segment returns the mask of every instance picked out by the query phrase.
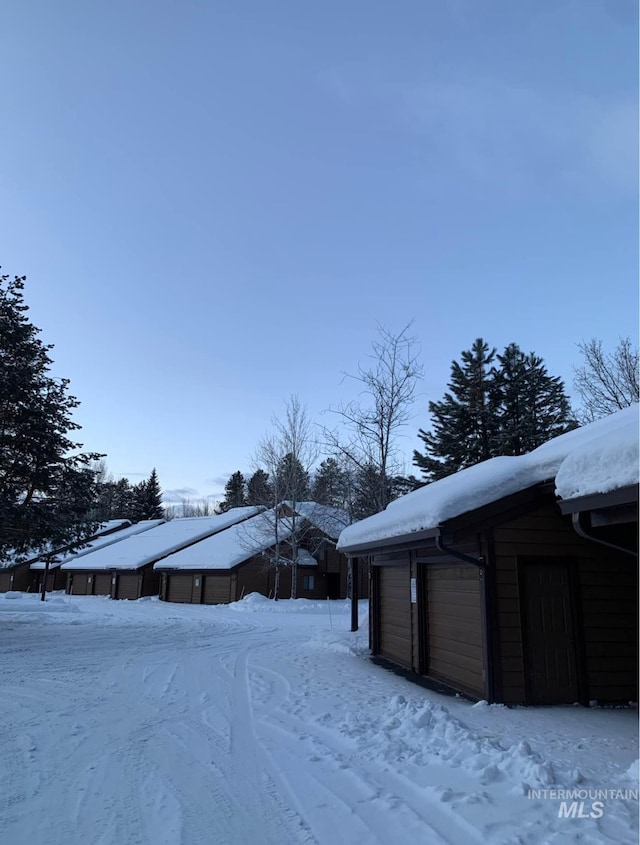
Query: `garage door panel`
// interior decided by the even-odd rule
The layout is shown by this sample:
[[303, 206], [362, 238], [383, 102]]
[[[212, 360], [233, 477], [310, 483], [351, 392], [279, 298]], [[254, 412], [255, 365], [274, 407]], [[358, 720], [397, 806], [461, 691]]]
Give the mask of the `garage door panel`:
[[409, 567], [405, 566], [379, 567], [379, 651], [382, 656], [408, 667], [411, 665], [411, 616]]
[[192, 599], [192, 575], [168, 575], [168, 582], [167, 600], [172, 602], [191, 603]]

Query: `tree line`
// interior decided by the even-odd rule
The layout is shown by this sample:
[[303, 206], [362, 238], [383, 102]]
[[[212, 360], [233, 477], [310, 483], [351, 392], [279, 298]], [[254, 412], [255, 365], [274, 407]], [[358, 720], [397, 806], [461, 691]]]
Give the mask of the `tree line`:
[[[423, 446], [413, 452], [413, 465], [418, 475], [406, 474], [400, 440], [411, 421], [423, 368], [419, 360], [419, 344], [407, 326], [396, 334], [380, 326], [366, 365], [344, 374], [357, 387], [357, 399], [328, 409], [325, 424], [314, 426], [297, 396], [288, 398], [282, 416], [272, 419], [272, 430], [258, 443], [253, 460], [255, 471], [247, 479], [239, 469], [230, 476], [217, 512], [244, 505], [271, 505], [278, 501], [300, 502], [309, 500], [346, 510], [353, 521], [377, 512], [398, 496], [493, 456], [524, 454], [555, 435], [639, 401], [638, 351], [627, 338], [611, 354], [595, 339], [578, 344], [582, 362], [575, 370], [574, 390], [581, 405], [573, 412], [562, 379], [549, 374], [542, 358], [511, 343], [500, 352], [480, 337], [452, 363], [447, 391], [440, 400], [428, 402], [429, 423], [417, 431]], [[24, 300], [25, 277], [0, 276], [0, 559], [79, 542], [106, 519], [125, 518], [135, 521], [166, 516], [156, 469], [141, 483], [110, 477], [100, 453], [84, 452], [73, 434], [80, 428], [71, 415], [80, 402], [69, 393], [69, 380], [52, 376], [51, 346], [41, 342], [39, 329], [30, 322]], [[211, 512], [208, 501], [204, 506], [190, 506], [193, 511], [203, 511]]]

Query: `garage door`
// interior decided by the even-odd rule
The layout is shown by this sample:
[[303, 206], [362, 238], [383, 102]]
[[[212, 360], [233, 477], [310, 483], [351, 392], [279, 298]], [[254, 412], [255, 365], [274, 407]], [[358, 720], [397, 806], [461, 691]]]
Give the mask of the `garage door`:
[[409, 565], [404, 566], [386, 566], [378, 567], [379, 623], [379, 654], [406, 667], [411, 667], [411, 614]]
[[0, 573], [0, 592], [6, 592], [11, 590], [12, 586], [11, 573], [7, 572], [5, 573]]
[[116, 599], [135, 599], [139, 598], [139, 577], [138, 572], [134, 574], [120, 574], [118, 578], [116, 594]]
[[204, 588], [204, 604], [210, 604], [230, 603], [230, 585], [231, 579], [229, 574], [222, 575], [206, 576]]
[[73, 573], [71, 583], [71, 593], [75, 595], [85, 595], [89, 593], [91, 585], [88, 581], [88, 573]]
[[94, 595], [110, 595], [111, 591], [111, 578], [110, 574], [101, 573], [94, 576]]
[[427, 566], [428, 647], [429, 655], [429, 674], [446, 681], [453, 682], [455, 686], [480, 696], [484, 696], [483, 639], [481, 604], [481, 584], [478, 567], [466, 564]]
[[192, 599], [192, 575], [168, 575], [168, 601], [186, 603], [191, 603]]

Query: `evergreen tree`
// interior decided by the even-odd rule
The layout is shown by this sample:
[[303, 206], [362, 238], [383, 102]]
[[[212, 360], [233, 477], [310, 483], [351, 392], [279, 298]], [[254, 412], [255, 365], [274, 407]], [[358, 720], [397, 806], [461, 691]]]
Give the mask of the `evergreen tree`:
[[477, 340], [472, 350], [462, 354], [462, 365], [453, 361], [450, 391], [441, 402], [431, 402], [428, 407], [433, 416], [433, 432], [420, 431], [419, 436], [426, 445], [425, 454], [414, 451], [414, 464], [421, 469], [426, 480], [432, 481], [495, 456], [525, 454], [555, 436], [575, 427], [562, 380], [549, 375], [542, 359], [533, 353], [524, 354], [515, 343], [509, 344], [497, 359], [498, 366], [490, 366], [496, 356], [481, 340]]
[[330, 457], [322, 461], [314, 476], [311, 492], [311, 499], [316, 503], [344, 509], [348, 503], [347, 474], [335, 458]]
[[233, 508], [246, 506], [247, 500], [245, 489], [245, 480], [242, 472], [237, 471], [230, 476], [225, 486], [225, 497], [218, 507], [218, 512], [223, 513]]
[[0, 560], [10, 554], [25, 554], [50, 546], [60, 546], [87, 537], [97, 527], [92, 515], [95, 492], [95, 477], [90, 465], [102, 455], [76, 453], [82, 445], [71, 440], [68, 434], [81, 427], [70, 418], [79, 401], [68, 393], [69, 380], [51, 377], [50, 372], [52, 361], [49, 355], [52, 346], [43, 344], [38, 335], [40, 330], [31, 324], [27, 316], [28, 307], [24, 303], [24, 277], [0, 276]]
[[258, 469], [251, 477], [247, 483], [246, 504], [254, 506], [263, 505], [269, 507], [275, 505], [274, 496], [274, 492], [269, 481], [269, 474], [262, 469]]
[[153, 519], [161, 519], [164, 515], [164, 511], [162, 503], [162, 495], [155, 467], [151, 473], [149, 478], [141, 482], [133, 488], [132, 507], [130, 518], [135, 522], [142, 520]]
[[452, 362], [449, 389], [441, 402], [429, 402], [429, 411], [432, 416], [432, 433], [419, 429], [418, 435], [425, 445], [425, 454], [415, 451], [413, 461], [427, 480], [432, 481], [446, 476], [464, 467], [472, 465], [491, 457], [496, 425], [496, 388], [491, 365], [497, 352], [480, 338], [473, 343], [472, 349], [462, 352], [462, 363]]
[[134, 519], [135, 509], [134, 503], [135, 495], [134, 489], [127, 478], [121, 478], [115, 483], [111, 500], [113, 510], [110, 518]]
[[309, 499], [310, 493], [310, 479], [309, 474], [304, 468], [298, 457], [289, 451], [279, 460], [276, 470], [276, 488], [281, 499], [289, 500], [295, 503]]
[[522, 455], [534, 449], [551, 438], [563, 433], [576, 424], [571, 421], [570, 405], [561, 378], [549, 376], [542, 359], [533, 353], [526, 355], [513, 343], [506, 347], [503, 354], [497, 356], [500, 366], [495, 373], [495, 380], [499, 405], [498, 426], [492, 451], [497, 455]]

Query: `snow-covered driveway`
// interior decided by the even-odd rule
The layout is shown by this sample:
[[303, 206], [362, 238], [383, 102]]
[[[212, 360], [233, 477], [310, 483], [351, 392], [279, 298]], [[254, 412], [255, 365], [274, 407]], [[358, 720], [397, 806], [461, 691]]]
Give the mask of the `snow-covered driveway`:
[[[434, 695], [370, 664], [362, 635], [349, 635], [347, 603], [329, 603], [245, 601], [233, 607], [175, 606], [154, 601], [112, 602], [102, 598], [53, 596], [43, 609], [33, 598], [13, 600], [16, 612], [0, 613], [0, 639], [2, 643], [0, 781], [0, 842], [7, 845], [169, 845], [325, 843], [503, 843], [635, 842], [633, 801], [611, 801], [602, 819], [557, 819], [558, 802], [527, 800], [527, 787], [588, 785], [598, 771], [603, 787], [638, 788], [624, 773], [637, 754], [635, 714], [631, 710], [591, 711], [559, 709], [545, 724], [536, 710], [536, 731], [529, 743], [522, 742], [523, 718], [535, 711], [475, 706]], [[595, 730], [590, 751], [604, 755], [585, 776], [591, 757], [575, 749], [571, 730], [560, 729], [565, 760], [549, 759], [543, 733], [567, 716], [587, 719], [575, 736]]]

